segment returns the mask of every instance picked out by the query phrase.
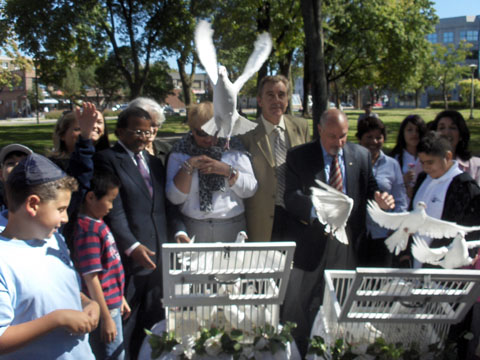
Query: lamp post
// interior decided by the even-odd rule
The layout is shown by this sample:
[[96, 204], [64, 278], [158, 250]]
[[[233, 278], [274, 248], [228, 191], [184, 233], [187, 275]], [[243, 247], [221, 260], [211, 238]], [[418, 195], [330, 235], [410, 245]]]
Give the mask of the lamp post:
[[477, 67], [478, 66], [474, 64], [470, 64], [469, 66], [471, 70], [472, 77], [471, 78], [471, 92], [470, 115], [469, 119], [472, 120], [474, 119], [473, 115], [474, 101], [474, 74], [475, 70]]

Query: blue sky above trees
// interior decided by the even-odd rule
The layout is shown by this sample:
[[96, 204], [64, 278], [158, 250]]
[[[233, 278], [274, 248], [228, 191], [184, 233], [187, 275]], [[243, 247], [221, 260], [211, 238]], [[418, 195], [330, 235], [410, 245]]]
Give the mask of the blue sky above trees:
[[437, 15], [441, 18], [453, 17], [469, 15], [480, 15], [480, 1], [474, 0], [454, 0], [456, 1], [448, 0], [433, 0]]

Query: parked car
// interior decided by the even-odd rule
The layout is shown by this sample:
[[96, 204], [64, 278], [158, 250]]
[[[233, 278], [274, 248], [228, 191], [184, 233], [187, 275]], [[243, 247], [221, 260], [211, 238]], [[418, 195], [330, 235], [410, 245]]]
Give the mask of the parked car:
[[171, 106], [167, 105], [166, 104], [163, 108], [164, 115], [166, 116], [170, 116], [175, 114], [175, 112]]
[[118, 104], [112, 107], [113, 112], [114, 111], [121, 111], [127, 108], [128, 104]]

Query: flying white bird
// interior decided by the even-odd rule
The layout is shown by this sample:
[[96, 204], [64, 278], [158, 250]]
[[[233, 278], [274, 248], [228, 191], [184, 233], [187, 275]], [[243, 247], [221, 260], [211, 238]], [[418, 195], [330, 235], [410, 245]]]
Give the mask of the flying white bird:
[[419, 201], [414, 210], [410, 212], [394, 213], [389, 213], [382, 210], [375, 201], [369, 200], [367, 206], [370, 218], [382, 227], [396, 231], [384, 241], [389, 250], [397, 255], [407, 247], [409, 236], [415, 234], [423, 235], [432, 238], [451, 238], [456, 236], [458, 232], [468, 233], [468, 232], [480, 230], [480, 226], [469, 227], [431, 217], [426, 212], [426, 203]]
[[315, 181], [319, 187], [310, 187], [312, 193], [311, 198], [314, 207], [319, 221], [326, 226], [325, 230], [332, 233], [341, 243], [348, 244], [348, 238], [345, 230], [346, 224], [350, 215], [354, 203], [353, 199], [323, 182], [316, 180]]
[[412, 252], [413, 256], [419, 261], [423, 263], [427, 263], [440, 266], [446, 269], [453, 269], [473, 264], [474, 260], [469, 255], [468, 249], [472, 249], [480, 246], [480, 241], [466, 241], [463, 232], [458, 232], [453, 241], [447, 246], [436, 248], [430, 248], [426, 242], [421, 238], [414, 235], [413, 237]]
[[195, 31], [195, 42], [198, 56], [208, 75], [213, 85], [213, 91], [214, 117], [201, 127], [204, 131], [213, 136], [223, 137], [228, 139], [232, 136], [245, 133], [255, 128], [257, 124], [241, 117], [237, 111], [237, 95], [247, 80], [256, 73], [267, 59], [272, 49], [272, 41], [269, 33], [264, 33], [259, 35], [254, 45], [254, 50], [248, 60], [243, 72], [233, 84], [229, 79], [226, 68], [218, 65], [216, 53], [212, 38], [213, 32], [209, 23], [201, 19], [198, 24]]

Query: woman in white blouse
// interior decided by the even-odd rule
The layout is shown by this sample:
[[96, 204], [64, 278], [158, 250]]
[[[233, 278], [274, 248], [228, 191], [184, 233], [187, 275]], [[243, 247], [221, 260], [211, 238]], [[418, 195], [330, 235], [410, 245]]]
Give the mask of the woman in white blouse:
[[173, 203], [179, 205], [190, 238], [195, 237], [195, 242], [234, 242], [238, 232], [246, 230], [243, 199], [253, 196], [257, 188], [257, 182], [254, 175], [250, 160], [240, 141], [234, 137], [228, 143], [227, 139], [213, 137], [204, 132], [201, 128], [214, 114], [212, 102], [204, 102], [193, 106], [189, 109], [188, 118], [188, 124], [191, 130], [180, 140], [174, 144], [167, 163], [167, 178], [166, 193], [169, 200]]
[[407, 194], [410, 199], [412, 197], [413, 189], [418, 174], [422, 172], [422, 168], [417, 156], [417, 146], [419, 142], [426, 133], [426, 126], [424, 120], [418, 115], [408, 115], [402, 122], [398, 133], [396, 145], [389, 155], [395, 158], [399, 163], [403, 174], [403, 178]]

